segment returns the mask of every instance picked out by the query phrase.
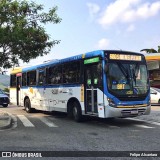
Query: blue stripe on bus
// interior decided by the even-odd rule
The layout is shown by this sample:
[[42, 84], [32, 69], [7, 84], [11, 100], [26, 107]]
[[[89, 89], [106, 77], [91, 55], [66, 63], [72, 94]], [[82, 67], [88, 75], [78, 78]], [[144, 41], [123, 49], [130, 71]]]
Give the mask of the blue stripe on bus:
[[24, 86], [20, 87], [23, 89], [32, 88], [59, 88], [64, 87], [62, 88], [73, 87], [81, 87], [81, 84], [76, 84], [78, 85], [51, 85], [37, 86]]

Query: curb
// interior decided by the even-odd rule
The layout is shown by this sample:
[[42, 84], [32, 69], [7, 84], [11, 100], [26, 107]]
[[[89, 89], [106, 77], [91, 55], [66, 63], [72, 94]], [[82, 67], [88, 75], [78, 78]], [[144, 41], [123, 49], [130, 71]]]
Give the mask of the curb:
[[6, 115], [1, 115], [0, 113], [0, 123], [1, 121], [0, 126], [0, 130], [5, 129], [7, 129], [11, 127], [12, 125], [12, 120], [11, 115], [6, 112], [1, 112]]

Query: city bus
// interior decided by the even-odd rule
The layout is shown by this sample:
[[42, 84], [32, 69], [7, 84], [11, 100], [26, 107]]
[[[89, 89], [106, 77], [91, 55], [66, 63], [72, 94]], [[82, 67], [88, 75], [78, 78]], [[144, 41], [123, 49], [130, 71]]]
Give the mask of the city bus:
[[127, 51], [111, 50], [99, 50], [58, 60], [52, 60], [46, 63], [11, 71], [10, 95], [10, 99], [13, 104], [20, 106], [24, 106], [26, 112], [31, 113], [34, 109], [46, 111], [54, 111], [65, 112], [77, 122], [81, 121], [84, 115], [93, 116], [103, 118], [126, 117], [133, 117], [142, 115], [146, 115], [150, 113], [150, 92], [149, 79], [145, 57], [141, 54]]

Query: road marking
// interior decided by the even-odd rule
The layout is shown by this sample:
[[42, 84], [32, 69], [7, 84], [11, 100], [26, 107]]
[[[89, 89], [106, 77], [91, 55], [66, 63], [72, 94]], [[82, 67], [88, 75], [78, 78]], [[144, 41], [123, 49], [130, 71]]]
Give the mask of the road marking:
[[119, 126], [111, 125], [106, 125], [110, 128], [121, 128]]
[[17, 115], [18, 117], [22, 122], [25, 127], [36, 127], [23, 115]]
[[48, 118], [43, 117], [39, 117], [40, 120], [48, 126], [51, 127], [59, 127], [57, 125], [47, 119]]
[[131, 120], [143, 122], [156, 125], [160, 126], [160, 123], [159, 122], [155, 122], [151, 121], [138, 119], [134, 118], [126, 118]]
[[147, 126], [145, 125], [141, 125], [135, 124], [134, 126], [142, 128], [156, 128], [154, 127]]

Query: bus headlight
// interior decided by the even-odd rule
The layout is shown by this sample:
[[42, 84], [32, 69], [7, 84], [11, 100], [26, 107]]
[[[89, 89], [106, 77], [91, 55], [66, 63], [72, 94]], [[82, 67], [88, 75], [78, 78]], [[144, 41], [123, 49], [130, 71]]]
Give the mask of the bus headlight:
[[151, 105], [151, 101], [149, 100], [147, 104], [147, 106]]
[[108, 102], [109, 102], [109, 106], [114, 107], [116, 107], [116, 105], [114, 101], [110, 98], [107, 98]]

